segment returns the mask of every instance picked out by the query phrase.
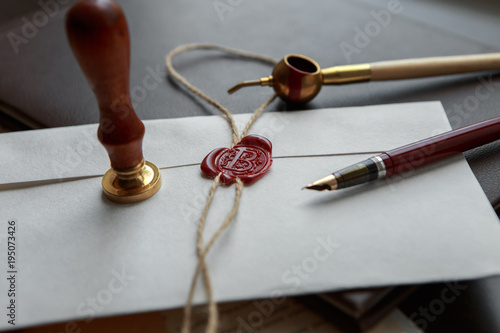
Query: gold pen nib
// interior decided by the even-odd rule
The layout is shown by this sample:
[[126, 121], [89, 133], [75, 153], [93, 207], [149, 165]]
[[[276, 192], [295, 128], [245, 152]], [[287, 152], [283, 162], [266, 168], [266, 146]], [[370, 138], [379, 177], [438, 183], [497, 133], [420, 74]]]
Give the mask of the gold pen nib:
[[305, 187], [307, 189], [320, 191], [327, 190], [331, 191], [337, 189], [337, 181], [336, 177], [332, 174], [331, 174], [310, 184]]

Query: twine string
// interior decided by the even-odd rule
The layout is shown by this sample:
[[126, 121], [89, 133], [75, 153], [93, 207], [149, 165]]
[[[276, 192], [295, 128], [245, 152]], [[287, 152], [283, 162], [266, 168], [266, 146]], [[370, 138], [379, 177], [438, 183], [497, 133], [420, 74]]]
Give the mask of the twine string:
[[[235, 193], [235, 197], [232, 208], [220, 226], [210, 239], [204, 246], [203, 233], [206, 223], [207, 216], [217, 189], [221, 183], [220, 181], [221, 173], [214, 178], [201, 216], [198, 225], [196, 240], [196, 251], [198, 258], [198, 263], [191, 282], [188, 298], [184, 310], [184, 316], [182, 330], [183, 333], [189, 333], [191, 330], [190, 322], [191, 324], [194, 293], [198, 276], [201, 274], [204, 288], [208, 301], [208, 314], [209, 314], [206, 332], [213, 333], [217, 331], [219, 320], [217, 305], [214, 298], [214, 294], [209, 270], [206, 261], [206, 257], [209, 251], [223, 232], [228, 228], [238, 212], [240, 201], [244, 187], [244, 183], [238, 178], [236, 180]], [[278, 62], [274, 59], [256, 54], [211, 44], [191, 44], [177, 47], [168, 54], [166, 58], [166, 66], [172, 77], [182, 84], [197, 96], [201, 98], [221, 112], [231, 128], [232, 136], [232, 142], [231, 147], [237, 144], [248, 132], [252, 125], [262, 113], [267, 106], [275, 99], [276, 95], [274, 94], [256, 110], [240, 135], [233, 117], [229, 110], [223, 106], [218, 102], [195, 87], [175, 70], [172, 64], [172, 59], [177, 55], [183, 52], [199, 49], [204, 49], [217, 50], [260, 61], [274, 65]]]
[[[211, 44], [191, 44], [187, 45], [182, 45], [176, 48], [169, 53], [166, 58], [166, 66], [171, 76], [184, 85], [189, 90], [220, 111], [228, 122], [232, 132], [232, 146], [236, 145], [240, 140], [238, 133], [238, 129], [230, 111], [215, 100], [201, 91], [190, 83], [181, 75], [176, 71], [172, 64], [172, 59], [179, 54], [187, 51], [200, 49], [211, 50], [216, 50], [256, 60], [273, 65], [274, 65], [278, 62], [274, 59], [260, 55], [248, 52]], [[248, 130], [256, 117], [247, 124]], [[271, 101], [263, 105], [263, 110]]]

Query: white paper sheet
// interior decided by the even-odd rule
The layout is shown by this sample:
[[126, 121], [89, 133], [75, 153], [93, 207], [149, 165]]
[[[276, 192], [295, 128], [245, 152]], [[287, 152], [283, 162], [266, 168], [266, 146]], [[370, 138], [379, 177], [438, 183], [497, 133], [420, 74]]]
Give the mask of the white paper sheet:
[[[474, 278], [500, 273], [500, 227], [497, 217], [464, 159], [460, 156], [425, 167], [406, 175], [341, 191], [325, 193], [299, 190], [306, 184], [333, 171], [381, 152], [449, 129], [444, 111], [438, 102], [264, 114], [250, 132], [264, 134], [273, 141], [275, 159], [269, 174], [244, 190], [239, 211], [232, 225], [219, 240], [208, 256], [216, 300], [221, 301], [249, 299], [363, 287]], [[195, 246], [196, 228], [211, 182], [200, 175], [199, 164], [208, 151], [230, 143], [229, 128], [220, 116], [146, 122], [145, 157], [162, 168], [163, 186], [154, 197], [140, 204], [120, 205], [109, 202], [103, 197], [99, 177], [72, 179], [103, 174], [108, 167], [107, 156], [98, 143], [89, 143], [88, 150], [82, 149], [84, 140], [92, 141], [95, 125], [1, 135], [1, 146], [12, 153], [3, 166], [0, 200], [1, 242], [7, 241], [7, 221], [16, 221], [16, 314], [16, 326], [12, 327], [5, 319], [0, 323], [0, 330], [50, 322], [184, 306], [196, 263]], [[231, 208], [235, 187], [218, 188], [207, 222], [206, 239], [213, 233]], [[81, 157], [63, 171], [51, 162], [60, 157], [53, 145]], [[0, 286], [3, 303], [9, 286], [7, 279], [1, 279]], [[201, 283], [196, 290], [196, 303], [205, 302]], [[8, 262], [4, 245], [0, 259], [4, 268]], [[242, 115], [236, 117], [242, 128], [249, 116]]]
[[[360, 107], [303, 111], [264, 113], [252, 128], [251, 133], [264, 135], [273, 142], [273, 156], [306, 156], [379, 151], [400, 146], [451, 129], [446, 117], [437, 101], [402, 105]], [[4, 155], [0, 162], [0, 184], [102, 175], [109, 166], [109, 160], [105, 151], [96, 138], [97, 125], [87, 125], [23, 132], [18, 132], [2, 134], [0, 141]], [[197, 164], [214, 148], [230, 145], [231, 132], [225, 120], [219, 116], [208, 116], [164, 120], [144, 121], [147, 129], [143, 144], [144, 156], [161, 168]], [[251, 115], [245, 114], [234, 116], [237, 123], [242, 130]]]

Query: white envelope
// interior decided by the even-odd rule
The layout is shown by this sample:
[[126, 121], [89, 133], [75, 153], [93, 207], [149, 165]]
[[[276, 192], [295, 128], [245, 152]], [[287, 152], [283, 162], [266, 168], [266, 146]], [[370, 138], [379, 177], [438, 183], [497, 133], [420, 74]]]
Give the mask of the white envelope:
[[[274, 161], [269, 173], [256, 183], [244, 189], [238, 215], [209, 253], [208, 260], [216, 301], [264, 298], [354, 288], [478, 278], [500, 273], [500, 227], [497, 217], [463, 157], [459, 156], [390, 179], [335, 192], [301, 191], [303, 186], [334, 171], [384, 151], [449, 130], [450, 126], [440, 102], [419, 103], [302, 111], [265, 113], [252, 127], [251, 133], [264, 135], [272, 141]], [[180, 307], [184, 306], [197, 261], [195, 246], [197, 224], [212, 181], [201, 176], [199, 164], [212, 149], [229, 146], [231, 140], [230, 129], [222, 116], [147, 121], [143, 155], [162, 169], [163, 186], [155, 196], [142, 203], [121, 205], [110, 202], [102, 195], [101, 176], [109, 167], [108, 157], [96, 138], [97, 125], [92, 125], [4, 134], [0, 135], [2, 154], [0, 180], [0, 243], [0, 266], [6, 276], [15, 270], [13, 282], [5, 278], [0, 279], [0, 298], [3, 311], [14, 301], [15, 326], [9, 324], [10, 317], [2, 315], [0, 330], [11, 329], [51, 322]], [[205, 240], [215, 231], [231, 208], [234, 198], [234, 186], [219, 188], [208, 216]], [[15, 225], [14, 256], [8, 257], [8, 221]], [[202, 285], [198, 283], [194, 301], [201, 303], [206, 301]], [[251, 115], [236, 115], [238, 126], [242, 129]], [[6, 296], [13, 286], [15, 297]]]

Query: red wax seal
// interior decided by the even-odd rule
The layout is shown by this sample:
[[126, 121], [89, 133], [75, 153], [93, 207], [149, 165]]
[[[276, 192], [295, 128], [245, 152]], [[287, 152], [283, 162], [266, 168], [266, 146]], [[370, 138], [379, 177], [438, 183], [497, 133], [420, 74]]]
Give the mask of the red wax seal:
[[272, 145], [270, 141], [262, 136], [254, 135], [248, 135], [232, 148], [218, 148], [209, 153], [204, 159], [201, 165], [202, 172], [212, 179], [221, 173], [221, 182], [227, 186], [235, 182], [237, 178], [241, 179], [245, 184], [250, 184], [261, 178], [268, 170], [272, 163]]

